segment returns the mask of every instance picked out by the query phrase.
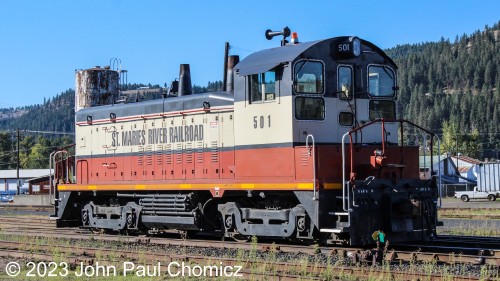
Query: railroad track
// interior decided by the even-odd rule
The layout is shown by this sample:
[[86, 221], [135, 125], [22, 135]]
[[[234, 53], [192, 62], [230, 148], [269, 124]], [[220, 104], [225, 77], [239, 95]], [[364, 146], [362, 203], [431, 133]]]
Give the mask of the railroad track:
[[[77, 228], [56, 228], [54, 221], [46, 218], [9, 218], [0, 218], [0, 229], [3, 234], [16, 235], [28, 235], [34, 237], [62, 238], [76, 240], [92, 240], [109, 242], [118, 241], [122, 243], [188, 247], [213, 248], [228, 250], [238, 250], [287, 253], [312, 255], [321, 254], [328, 256], [339, 256], [352, 259], [355, 263], [370, 259], [373, 251], [369, 249], [346, 247], [318, 246], [286, 244], [282, 242], [272, 243], [260, 242], [256, 244], [214, 240], [213, 237], [202, 239], [180, 239], [178, 233], [167, 233], [167, 237], [108, 235], [100, 233], [95, 233], [89, 230]], [[483, 264], [500, 266], [500, 239], [482, 238], [474, 237], [440, 236], [442, 243], [448, 242], [446, 246], [438, 243], [428, 244], [396, 244], [386, 253], [385, 260], [389, 262], [426, 262], [433, 261], [450, 264], [468, 264], [479, 265]], [[496, 247], [464, 247], [464, 243], [459, 243], [463, 239], [468, 240], [472, 243], [474, 239], [483, 241], [483, 244], [487, 242]], [[449, 245], [455, 240], [455, 246]]]
[[[242, 258], [231, 258], [209, 257], [180, 254], [169, 254], [156, 252], [152, 255], [147, 255], [133, 251], [108, 248], [81, 247], [21, 242], [0, 240], [0, 256], [6, 258], [20, 258], [29, 260], [52, 261], [57, 253], [58, 260], [62, 258], [73, 266], [90, 266], [98, 264], [102, 266], [117, 266], [125, 260], [142, 265], [154, 266], [160, 263], [164, 265], [179, 261], [200, 266], [221, 266], [235, 268], [241, 266], [243, 278], [260, 279], [260, 278], [282, 280], [323, 280], [329, 274], [342, 273], [336, 277], [353, 276], [363, 279], [373, 278], [373, 277], [396, 280], [415, 280], [424, 278], [428, 280], [441, 280], [450, 278], [454, 280], [491, 280], [472, 276], [448, 275], [441, 273], [403, 272], [366, 267], [348, 267], [331, 265], [309, 264], [302, 264], [295, 262], [287, 262], [273, 261], [269, 264], [264, 264], [260, 261]], [[163, 272], [164, 275], [170, 274], [166, 265]], [[298, 272], [292, 275], [288, 272]]]

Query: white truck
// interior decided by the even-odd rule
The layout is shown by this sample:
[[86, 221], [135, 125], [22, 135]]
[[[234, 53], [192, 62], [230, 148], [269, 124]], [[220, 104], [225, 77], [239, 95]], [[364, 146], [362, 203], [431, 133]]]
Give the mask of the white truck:
[[476, 186], [473, 191], [471, 191], [455, 192], [455, 198], [460, 198], [463, 202], [467, 202], [471, 199], [487, 199], [490, 201], [495, 201], [497, 197], [499, 197], [500, 196], [500, 192], [498, 191], [480, 191], [477, 186]]

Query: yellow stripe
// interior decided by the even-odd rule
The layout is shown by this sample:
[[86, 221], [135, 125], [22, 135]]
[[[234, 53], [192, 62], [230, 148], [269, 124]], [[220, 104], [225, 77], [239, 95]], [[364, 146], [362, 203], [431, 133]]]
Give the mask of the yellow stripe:
[[298, 185], [298, 189], [313, 189], [314, 186], [313, 183], [299, 183]]
[[135, 185], [135, 189], [140, 190], [145, 190], [146, 189], [146, 185]]
[[88, 188], [86, 189], [91, 190], [97, 190], [97, 186], [95, 185], [90, 185], [86, 187]]
[[256, 184], [241, 184], [241, 189], [254, 189], [255, 185]]
[[182, 189], [191, 189], [192, 185], [190, 184], [181, 184], [178, 186]]

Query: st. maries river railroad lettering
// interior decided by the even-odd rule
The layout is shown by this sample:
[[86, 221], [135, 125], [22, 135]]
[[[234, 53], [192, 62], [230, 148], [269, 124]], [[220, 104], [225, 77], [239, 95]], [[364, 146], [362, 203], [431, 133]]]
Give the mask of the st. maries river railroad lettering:
[[121, 133], [117, 131], [112, 132], [112, 141], [111, 146], [115, 147], [118, 146], [132, 146], [149, 144], [160, 144], [184, 142], [203, 141], [204, 134], [203, 131], [203, 125], [194, 125], [178, 126], [167, 128], [162, 128], [122, 131]]

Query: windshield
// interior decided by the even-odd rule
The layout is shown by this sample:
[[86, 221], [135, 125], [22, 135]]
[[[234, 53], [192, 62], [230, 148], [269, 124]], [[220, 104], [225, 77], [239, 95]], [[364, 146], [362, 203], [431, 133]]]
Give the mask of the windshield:
[[303, 60], [295, 63], [295, 91], [298, 93], [321, 94], [323, 93], [323, 66], [322, 62], [307, 60]]
[[390, 67], [386, 66], [376, 66], [372, 65], [368, 67], [368, 82], [369, 92], [371, 96], [376, 97], [391, 97], [395, 95], [395, 73]]

